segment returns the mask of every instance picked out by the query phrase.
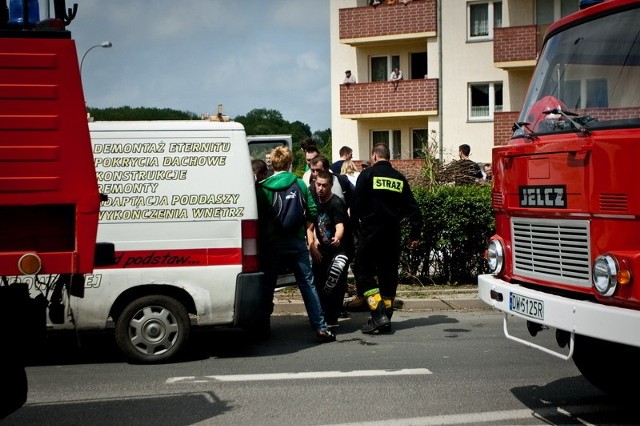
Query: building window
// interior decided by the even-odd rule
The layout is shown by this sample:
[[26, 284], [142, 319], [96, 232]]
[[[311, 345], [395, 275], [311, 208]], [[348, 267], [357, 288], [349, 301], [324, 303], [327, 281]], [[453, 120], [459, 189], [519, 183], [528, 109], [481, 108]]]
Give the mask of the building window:
[[503, 109], [503, 87], [502, 83], [473, 83], [469, 85], [469, 121], [484, 120], [492, 120], [495, 112], [501, 112]]
[[410, 58], [410, 72], [409, 79], [420, 79], [427, 78], [428, 65], [427, 56], [427, 52], [417, 52], [415, 53], [411, 53]]
[[429, 149], [428, 136], [427, 129], [426, 128], [422, 129], [413, 129], [411, 134], [412, 144], [412, 158], [416, 159], [420, 159], [425, 158], [430, 154]]
[[397, 55], [391, 55], [387, 56], [379, 56], [371, 57], [370, 62], [370, 82], [381, 81], [387, 81], [392, 70], [396, 67], [400, 68], [400, 57]]
[[574, 0], [536, 0], [536, 24], [549, 24], [554, 22], [561, 18], [579, 10], [579, 3]]
[[371, 147], [375, 146], [376, 144], [383, 143], [389, 147], [391, 156], [391, 159], [398, 159], [402, 158], [401, 151], [401, 134], [400, 130], [374, 130], [371, 135], [372, 135], [371, 139], [372, 143]]
[[563, 82], [562, 89], [560, 96], [568, 108], [572, 109], [581, 108], [581, 99], [583, 98], [581, 94], [581, 84], [580, 80], [567, 80]]
[[586, 83], [586, 108], [604, 108], [608, 107], [608, 98], [607, 79], [588, 79]]
[[563, 83], [563, 90], [560, 94], [561, 98], [566, 105], [570, 109], [599, 108], [608, 107], [608, 91], [606, 79], [589, 79], [585, 80], [568, 80]]
[[468, 21], [468, 40], [489, 40], [493, 39], [493, 28], [497, 28], [502, 27], [502, 1], [488, 1], [490, 2], [473, 3], [469, 3], [467, 15]]

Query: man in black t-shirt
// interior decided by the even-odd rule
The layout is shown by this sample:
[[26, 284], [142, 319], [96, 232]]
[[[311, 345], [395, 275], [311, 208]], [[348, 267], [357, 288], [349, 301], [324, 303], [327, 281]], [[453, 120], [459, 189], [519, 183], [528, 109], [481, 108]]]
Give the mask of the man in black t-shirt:
[[318, 212], [315, 222], [315, 239], [310, 245], [313, 264], [314, 280], [328, 326], [337, 326], [338, 316], [342, 310], [343, 298], [346, 290], [348, 269], [349, 262], [353, 255], [353, 242], [349, 227], [349, 219], [345, 202], [332, 192], [334, 177], [330, 171], [324, 170], [318, 172], [314, 180]]

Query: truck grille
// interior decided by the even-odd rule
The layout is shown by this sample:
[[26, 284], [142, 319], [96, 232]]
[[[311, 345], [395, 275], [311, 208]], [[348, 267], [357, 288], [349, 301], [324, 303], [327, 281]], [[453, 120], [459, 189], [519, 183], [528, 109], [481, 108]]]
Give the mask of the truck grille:
[[513, 239], [513, 256], [514, 274], [524, 277], [539, 279], [548, 279], [555, 282], [584, 287], [591, 287], [590, 248], [589, 221], [584, 220], [563, 220], [545, 219], [511, 218], [511, 224]]

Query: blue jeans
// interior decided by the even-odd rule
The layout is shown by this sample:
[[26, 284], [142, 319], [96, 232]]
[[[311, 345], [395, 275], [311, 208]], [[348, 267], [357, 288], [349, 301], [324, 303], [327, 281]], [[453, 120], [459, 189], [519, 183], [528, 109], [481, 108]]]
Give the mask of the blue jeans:
[[316, 331], [325, 331], [328, 329], [323, 314], [318, 295], [314, 283], [310, 253], [305, 241], [293, 237], [289, 239], [277, 240], [272, 240], [268, 246], [267, 253], [263, 253], [263, 267], [265, 274], [266, 285], [270, 286], [271, 289], [275, 289], [278, 275], [286, 266], [292, 267], [300, 292], [302, 296], [309, 320]]

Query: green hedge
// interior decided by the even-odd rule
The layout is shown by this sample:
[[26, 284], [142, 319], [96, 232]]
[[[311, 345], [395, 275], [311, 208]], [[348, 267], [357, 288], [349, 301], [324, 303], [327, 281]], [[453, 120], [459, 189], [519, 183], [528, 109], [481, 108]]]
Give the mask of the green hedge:
[[[422, 238], [418, 247], [412, 251], [405, 248], [401, 254], [400, 281], [404, 283], [439, 284], [476, 284], [478, 275], [486, 272], [486, 263], [483, 257], [489, 239], [494, 233], [495, 226], [491, 202], [491, 185], [455, 186], [444, 185], [435, 187], [417, 186], [413, 191], [422, 213], [424, 222]], [[407, 240], [408, 229], [405, 224], [403, 235], [403, 241]]]

